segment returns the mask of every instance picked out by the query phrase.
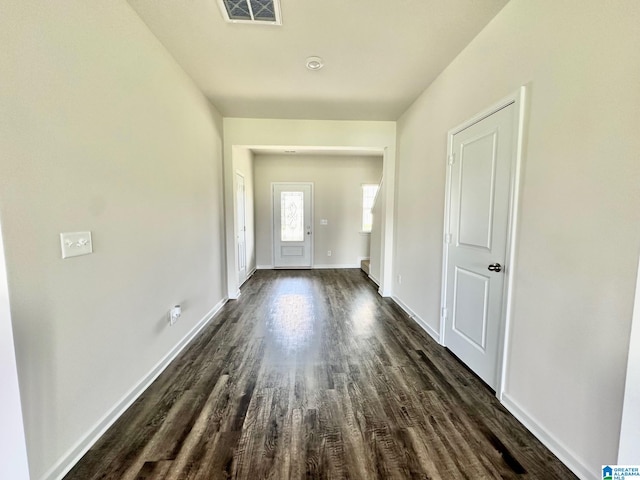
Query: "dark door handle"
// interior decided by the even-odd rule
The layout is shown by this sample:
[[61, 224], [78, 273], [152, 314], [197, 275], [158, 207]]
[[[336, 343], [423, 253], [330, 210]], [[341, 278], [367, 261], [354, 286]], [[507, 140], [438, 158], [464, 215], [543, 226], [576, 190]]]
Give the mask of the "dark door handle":
[[491, 271], [495, 272], [499, 272], [502, 270], [502, 266], [498, 263], [496, 263], [488, 266], [488, 270]]

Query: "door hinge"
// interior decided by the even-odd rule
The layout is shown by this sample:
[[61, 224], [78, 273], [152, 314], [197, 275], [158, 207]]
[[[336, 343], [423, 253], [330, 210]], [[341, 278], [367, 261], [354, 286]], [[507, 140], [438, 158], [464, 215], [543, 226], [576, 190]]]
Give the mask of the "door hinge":
[[441, 315], [443, 319], [446, 319], [448, 314], [447, 309], [446, 307], [442, 307], [441, 311]]
[[452, 240], [452, 234], [450, 233], [446, 233], [444, 237], [444, 240], [446, 244], [450, 244]]
[[455, 161], [455, 154], [453, 153], [448, 156], [448, 162], [447, 160], [448, 165], [453, 165]]

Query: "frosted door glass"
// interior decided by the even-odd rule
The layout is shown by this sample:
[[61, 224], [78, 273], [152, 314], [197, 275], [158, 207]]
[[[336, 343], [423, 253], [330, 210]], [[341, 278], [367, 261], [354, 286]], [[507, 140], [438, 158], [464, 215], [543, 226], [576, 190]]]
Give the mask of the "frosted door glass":
[[300, 242], [304, 240], [304, 199], [303, 192], [281, 192], [281, 242]]

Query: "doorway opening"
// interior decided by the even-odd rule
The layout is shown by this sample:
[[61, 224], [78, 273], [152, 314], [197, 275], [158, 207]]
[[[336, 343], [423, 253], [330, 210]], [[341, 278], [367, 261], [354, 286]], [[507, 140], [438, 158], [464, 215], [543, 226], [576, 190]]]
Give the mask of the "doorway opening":
[[[363, 260], [370, 258], [371, 270], [378, 274], [370, 276], [379, 287], [381, 296], [391, 296], [392, 278], [391, 274], [393, 230], [393, 182], [380, 189], [373, 212], [378, 227], [371, 232], [363, 231], [361, 215], [362, 185], [381, 181], [388, 169], [394, 172], [395, 156], [385, 147], [249, 145], [231, 145], [230, 156], [225, 158], [234, 174], [225, 176], [225, 195], [228, 199], [226, 223], [228, 298], [238, 298], [243, 280], [262, 268], [360, 268]], [[270, 186], [269, 182], [314, 182], [314, 195], [321, 197], [315, 208], [329, 205], [330, 212], [317, 211], [316, 224], [309, 223], [312, 246], [309, 250], [311, 261], [288, 266], [281, 257], [285, 253], [292, 257], [296, 250], [305, 253], [306, 248], [280, 248], [278, 255], [280, 261], [275, 261], [276, 239], [274, 235], [274, 207]], [[341, 157], [362, 163], [366, 158], [379, 161], [379, 174], [371, 176], [372, 167], [365, 167], [366, 174], [351, 190], [355, 198], [330, 193], [352, 181], [353, 177], [344, 175], [328, 181], [329, 188], [325, 188], [331, 173], [318, 174], [324, 177], [316, 183], [312, 175], [294, 175], [290, 169], [279, 167], [283, 175], [275, 175], [279, 169], [271, 164], [286, 158], [305, 167], [318, 164], [322, 158], [327, 159], [327, 164]], [[355, 238], [340, 236], [337, 245], [348, 248], [335, 248], [331, 245], [324, 245], [347, 224], [341, 216], [347, 212], [358, 216], [350, 235], [354, 234]], [[243, 174], [245, 187], [245, 249], [241, 246], [243, 233], [237, 219], [241, 214], [240, 190], [242, 182], [236, 173]], [[288, 243], [287, 247], [305, 247]], [[326, 172], [333, 172], [332, 168], [326, 165]], [[270, 167], [263, 166], [268, 158]], [[243, 262], [243, 252], [246, 257], [246, 266]], [[270, 192], [267, 198], [265, 188]]]

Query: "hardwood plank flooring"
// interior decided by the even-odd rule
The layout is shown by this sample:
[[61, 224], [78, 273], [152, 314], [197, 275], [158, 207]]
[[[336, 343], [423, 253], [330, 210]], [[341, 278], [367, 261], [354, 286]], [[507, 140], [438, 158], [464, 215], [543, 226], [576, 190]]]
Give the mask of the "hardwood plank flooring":
[[403, 314], [392, 302], [381, 298], [361, 270], [259, 271], [243, 286], [241, 299], [229, 302], [203, 331], [70, 471], [64, 480], [92, 480], [335, 479], [569, 479], [577, 478], [501, 406], [485, 385]]

